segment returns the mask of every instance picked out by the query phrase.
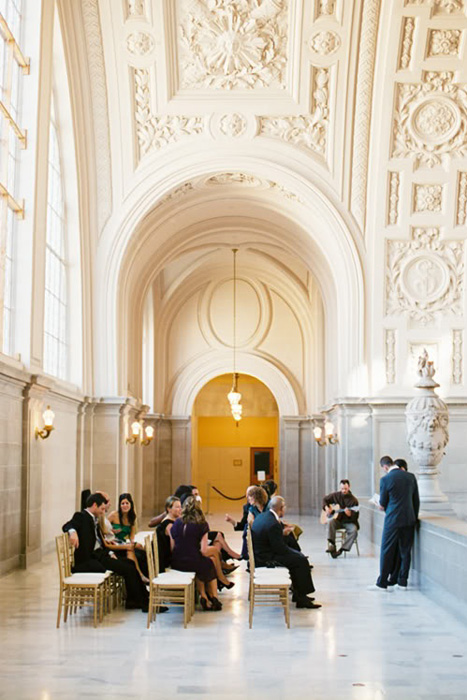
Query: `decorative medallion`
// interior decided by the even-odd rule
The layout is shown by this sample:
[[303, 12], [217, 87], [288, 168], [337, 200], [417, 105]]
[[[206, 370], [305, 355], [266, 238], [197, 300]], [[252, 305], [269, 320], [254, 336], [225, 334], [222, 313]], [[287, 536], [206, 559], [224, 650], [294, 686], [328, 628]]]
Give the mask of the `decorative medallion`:
[[450, 30], [431, 30], [429, 34], [428, 51], [428, 57], [447, 56], [458, 56], [462, 32], [459, 30], [454, 29]]
[[416, 184], [414, 187], [414, 212], [423, 212], [428, 211], [434, 213], [438, 213], [442, 211], [442, 203], [443, 185], [420, 185]]
[[285, 72], [287, 60], [288, 0], [208, 0], [178, 0], [179, 32], [179, 71], [182, 89], [206, 88], [225, 89], [277, 87], [285, 88]]
[[386, 314], [406, 313], [412, 318], [425, 324], [434, 320], [436, 314], [450, 312], [457, 315], [462, 315], [463, 279], [464, 268], [463, 261], [464, 241], [441, 241], [439, 228], [415, 228], [412, 232], [412, 240], [408, 242], [398, 241], [387, 241], [387, 285]]
[[143, 56], [152, 51], [154, 47], [154, 41], [151, 35], [150, 35], [145, 32], [133, 32], [127, 37], [127, 41], [126, 43], [128, 51], [132, 54], [135, 55]]
[[313, 52], [322, 56], [330, 55], [338, 50], [341, 44], [341, 41], [339, 35], [332, 31], [320, 31], [311, 38], [310, 44], [310, 48]]
[[412, 157], [418, 163], [430, 167], [441, 164], [443, 158], [454, 157], [464, 157], [467, 153], [467, 94], [465, 86], [460, 86], [453, 83], [453, 72], [436, 73], [427, 72], [423, 84], [398, 84], [394, 129], [393, 157]]
[[226, 136], [235, 137], [241, 136], [246, 131], [247, 121], [243, 115], [237, 113], [233, 114], [229, 114], [222, 116], [219, 122], [219, 131]]

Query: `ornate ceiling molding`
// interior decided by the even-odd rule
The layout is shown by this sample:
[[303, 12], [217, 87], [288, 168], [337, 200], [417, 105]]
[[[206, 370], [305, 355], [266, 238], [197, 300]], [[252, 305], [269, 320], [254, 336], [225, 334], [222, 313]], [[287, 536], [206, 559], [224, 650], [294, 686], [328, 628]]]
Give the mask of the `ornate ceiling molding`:
[[101, 232], [112, 211], [112, 189], [110, 135], [108, 108], [108, 100], [104, 57], [103, 52], [102, 36], [98, 4], [98, 0], [82, 0], [81, 5], [86, 41], [93, 121], [95, 162], [97, 186], [97, 209], [98, 231]]
[[414, 160], [416, 167], [423, 165], [430, 167], [441, 165], [445, 159], [466, 157], [467, 153], [467, 86], [455, 84], [453, 80], [454, 75], [452, 71], [436, 72], [429, 71], [424, 74], [423, 82], [418, 84], [398, 84], [393, 129], [394, 135], [392, 156], [398, 158], [410, 158]]
[[181, 89], [245, 89], [278, 87], [284, 89], [287, 59], [288, 21], [288, 0], [271, 0], [259, 3], [255, 0], [178, 0], [177, 6], [179, 22], [178, 33], [178, 66]]
[[365, 227], [369, 147], [373, 89], [373, 85], [380, 7], [380, 0], [364, 0], [362, 13], [360, 47], [357, 77], [357, 87], [354, 126], [351, 198], [351, 209], [363, 232]]
[[447, 241], [441, 240], [439, 228], [413, 228], [411, 241], [387, 241], [386, 291], [386, 313], [390, 315], [405, 314], [424, 325], [433, 322], [439, 314], [451, 313], [457, 315], [462, 315], [464, 279], [464, 241]]

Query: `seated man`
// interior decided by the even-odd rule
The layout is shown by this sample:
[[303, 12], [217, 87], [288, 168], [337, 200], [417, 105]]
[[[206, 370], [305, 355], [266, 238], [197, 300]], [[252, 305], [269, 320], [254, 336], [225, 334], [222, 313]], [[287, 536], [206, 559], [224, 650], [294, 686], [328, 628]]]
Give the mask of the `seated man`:
[[289, 571], [292, 583], [293, 593], [293, 601], [296, 602], [297, 608], [306, 608], [313, 609], [322, 607], [314, 603], [312, 598], [307, 595], [315, 590], [311, 576], [309, 562], [303, 554], [287, 546], [284, 540], [280, 518], [285, 515], [285, 500], [279, 496], [272, 496], [269, 510], [263, 512], [256, 517], [251, 527], [255, 563], [258, 567], [265, 566], [278, 565], [286, 567]]
[[[328, 524], [328, 549], [326, 550], [333, 558], [337, 558], [344, 552], [350, 551], [353, 544], [357, 538], [359, 526], [358, 521], [358, 499], [350, 492], [350, 481], [343, 478], [340, 482], [340, 491], [331, 493], [323, 498], [323, 509], [329, 517]], [[345, 529], [347, 536], [341, 548], [336, 551], [335, 537], [337, 529]]]
[[148, 595], [134, 564], [128, 559], [118, 559], [105, 549], [99, 525], [99, 517], [104, 516], [107, 500], [101, 493], [94, 493], [88, 497], [85, 509], [74, 514], [71, 520], [63, 525], [63, 531], [68, 533], [70, 542], [75, 548], [75, 562], [73, 568], [74, 573], [94, 572], [103, 573], [108, 569], [124, 577], [127, 591], [126, 607], [130, 609], [135, 608], [142, 608], [143, 612], [148, 612]]

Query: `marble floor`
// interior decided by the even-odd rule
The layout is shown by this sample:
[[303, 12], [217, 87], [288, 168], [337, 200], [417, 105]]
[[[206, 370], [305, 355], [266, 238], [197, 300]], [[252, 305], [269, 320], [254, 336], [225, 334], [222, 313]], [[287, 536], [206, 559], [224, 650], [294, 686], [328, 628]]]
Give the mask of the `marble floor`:
[[[317, 700], [349, 699], [354, 700], [395, 699], [402, 700], [467, 699], [467, 628], [415, 589], [404, 592], [382, 593], [366, 591], [367, 584], [374, 582], [378, 564], [371, 545], [360, 537], [360, 558], [354, 550], [347, 557], [332, 561], [324, 552], [324, 531], [314, 518], [301, 518], [303, 548], [312, 557], [317, 600], [323, 604], [322, 610], [291, 610], [291, 630], [286, 629], [280, 609], [260, 608], [255, 611], [253, 630], [248, 629], [247, 574], [241, 569], [232, 574], [237, 586], [220, 594], [225, 607], [221, 613], [197, 612], [187, 629], [183, 630], [181, 610], [173, 610], [163, 615], [147, 631], [145, 615], [138, 611], [115, 610], [94, 630], [90, 611], [84, 610], [57, 630], [55, 626], [58, 572], [54, 553], [46, 556], [42, 562], [25, 571], [17, 571], [0, 579], [0, 699], [63, 700], [78, 698], [119, 698], [239, 699], [284, 700], [301, 697]], [[240, 537], [225, 522], [222, 527], [239, 547]], [[209, 518], [213, 527], [222, 523], [220, 516]]]

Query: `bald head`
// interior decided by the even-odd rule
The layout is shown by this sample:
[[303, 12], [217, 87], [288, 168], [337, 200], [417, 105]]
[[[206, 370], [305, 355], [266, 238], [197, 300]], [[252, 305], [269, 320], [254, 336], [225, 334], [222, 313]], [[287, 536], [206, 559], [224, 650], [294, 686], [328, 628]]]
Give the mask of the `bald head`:
[[273, 496], [270, 501], [270, 509], [273, 510], [280, 518], [283, 513], [285, 509], [285, 499], [280, 496]]

